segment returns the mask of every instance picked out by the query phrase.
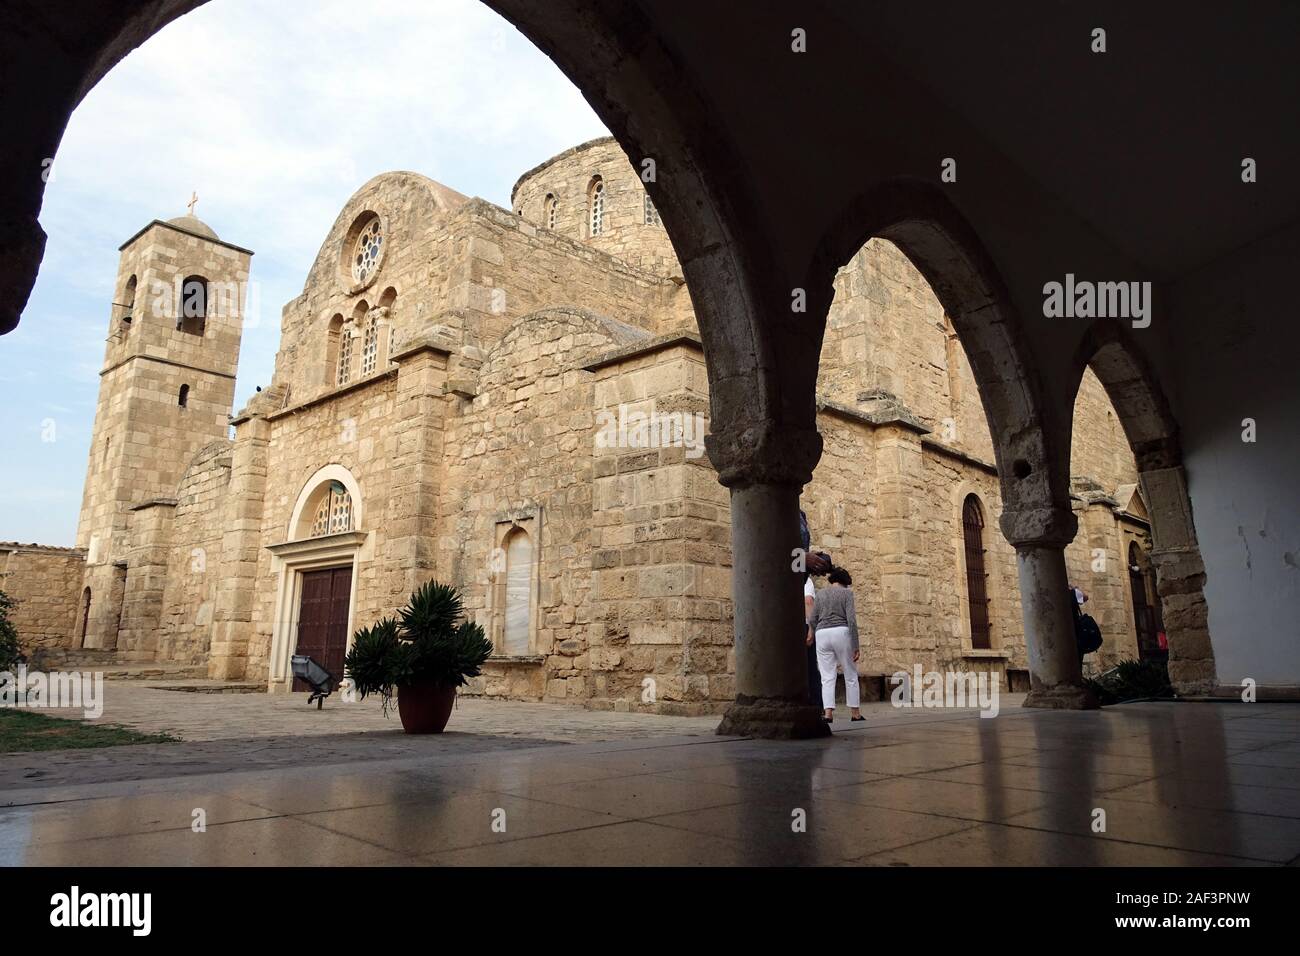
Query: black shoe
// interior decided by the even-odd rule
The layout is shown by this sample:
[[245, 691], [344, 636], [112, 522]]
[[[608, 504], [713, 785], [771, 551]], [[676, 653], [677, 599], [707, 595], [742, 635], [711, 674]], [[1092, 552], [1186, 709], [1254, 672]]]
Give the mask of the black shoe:
[[851, 718], [851, 722], [865, 721], [865, 716], [859, 715], [859, 716]]

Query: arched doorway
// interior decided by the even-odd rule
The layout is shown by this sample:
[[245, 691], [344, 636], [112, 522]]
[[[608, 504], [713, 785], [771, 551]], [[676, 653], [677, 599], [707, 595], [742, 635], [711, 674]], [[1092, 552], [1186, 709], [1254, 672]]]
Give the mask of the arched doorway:
[[358, 564], [367, 535], [362, 529], [363, 510], [360, 488], [350, 471], [338, 464], [319, 468], [304, 484], [292, 511], [284, 542], [268, 547], [273, 556], [272, 569], [277, 579], [269, 674], [270, 689], [305, 691], [311, 689], [292, 677], [290, 658], [295, 654], [311, 656], [339, 681], [344, 677], [343, 663], [353, 631]]
[[1088, 330], [1076, 360], [1078, 380], [1083, 383], [1086, 369], [1096, 375], [1113, 406], [1136, 463], [1137, 477], [1150, 519], [1152, 548], [1140, 556], [1139, 569], [1151, 569], [1153, 580], [1147, 580], [1147, 614], [1158, 636], [1167, 619], [1178, 623], [1165, 632], [1170, 681], [1180, 694], [1211, 693], [1218, 684], [1204, 592], [1205, 570], [1194, 525], [1176, 422], [1154, 376], [1127, 331], [1116, 323], [1100, 320]]
[[1149, 561], [1136, 542], [1130, 542], [1127, 565], [1135, 631], [1140, 660], [1168, 660], [1168, 651], [1160, 610], [1160, 603]]

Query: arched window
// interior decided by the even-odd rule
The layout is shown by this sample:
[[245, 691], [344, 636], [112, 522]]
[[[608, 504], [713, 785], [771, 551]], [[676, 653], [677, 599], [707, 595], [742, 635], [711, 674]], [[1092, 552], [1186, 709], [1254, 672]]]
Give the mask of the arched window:
[[548, 194], [544, 200], [543, 221], [547, 229], [554, 230], [556, 226], [557, 202], [556, 197], [552, 194]]
[[81, 603], [80, 628], [78, 640], [79, 646], [84, 647], [88, 629], [88, 619], [92, 596], [91, 587], [85, 587], [83, 591]]
[[660, 225], [660, 219], [656, 208], [648, 192], [644, 194], [643, 200], [644, 224], [656, 226]]
[[525, 656], [531, 652], [530, 629], [530, 614], [533, 574], [533, 551], [531, 537], [522, 528], [517, 528], [508, 535], [505, 544], [506, 567], [503, 644], [500, 652], [506, 656]]
[[323, 372], [323, 381], [327, 386], [340, 384], [338, 380], [340, 368], [340, 362], [344, 332], [344, 319], [340, 312], [331, 317], [327, 327], [327, 339], [325, 353], [325, 368]]
[[350, 382], [352, 358], [352, 327], [350, 323], [341, 326], [336, 377], [336, 384], [341, 386]]
[[371, 310], [366, 319], [361, 358], [361, 376], [364, 377], [374, 372], [377, 364], [379, 335], [379, 316], [375, 310]]
[[182, 408], [187, 407], [188, 398], [190, 390], [190, 386], [187, 384], [181, 384], [178, 395], [178, 406]]
[[205, 277], [192, 274], [183, 280], [177, 318], [177, 329], [190, 334], [204, 335], [205, 325], [208, 310], [208, 283]]
[[137, 287], [137, 276], [131, 275], [123, 291], [122, 301], [118, 304], [121, 309], [120, 320], [123, 325], [129, 329], [132, 321]]
[[314, 537], [344, 532], [352, 530], [352, 498], [342, 483], [337, 481], [331, 481], [316, 508], [309, 536]]
[[989, 605], [983, 538], [984, 520], [983, 510], [976, 495], [970, 494], [965, 499], [962, 511], [962, 517], [971, 639], [973, 649], [989, 649], [991, 645]]
[[590, 236], [597, 236], [603, 234], [605, 222], [605, 194], [603, 181], [598, 176], [593, 179], [589, 192], [590, 220]]

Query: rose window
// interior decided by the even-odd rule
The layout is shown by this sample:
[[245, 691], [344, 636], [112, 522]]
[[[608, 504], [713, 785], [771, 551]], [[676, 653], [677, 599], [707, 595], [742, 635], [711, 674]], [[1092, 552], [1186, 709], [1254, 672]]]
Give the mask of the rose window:
[[377, 216], [364, 228], [357, 240], [353, 261], [353, 274], [356, 282], [363, 282], [372, 277], [379, 263], [383, 239], [380, 222]]

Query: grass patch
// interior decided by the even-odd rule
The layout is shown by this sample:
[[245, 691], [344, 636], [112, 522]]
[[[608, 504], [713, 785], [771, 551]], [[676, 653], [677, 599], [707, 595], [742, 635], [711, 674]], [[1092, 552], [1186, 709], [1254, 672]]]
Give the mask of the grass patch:
[[173, 742], [179, 739], [166, 734], [149, 734], [114, 725], [92, 724], [84, 721], [52, 717], [16, 709], [2, 708], [0, 712], [0, 753], [97, 748], [132, 744]]

